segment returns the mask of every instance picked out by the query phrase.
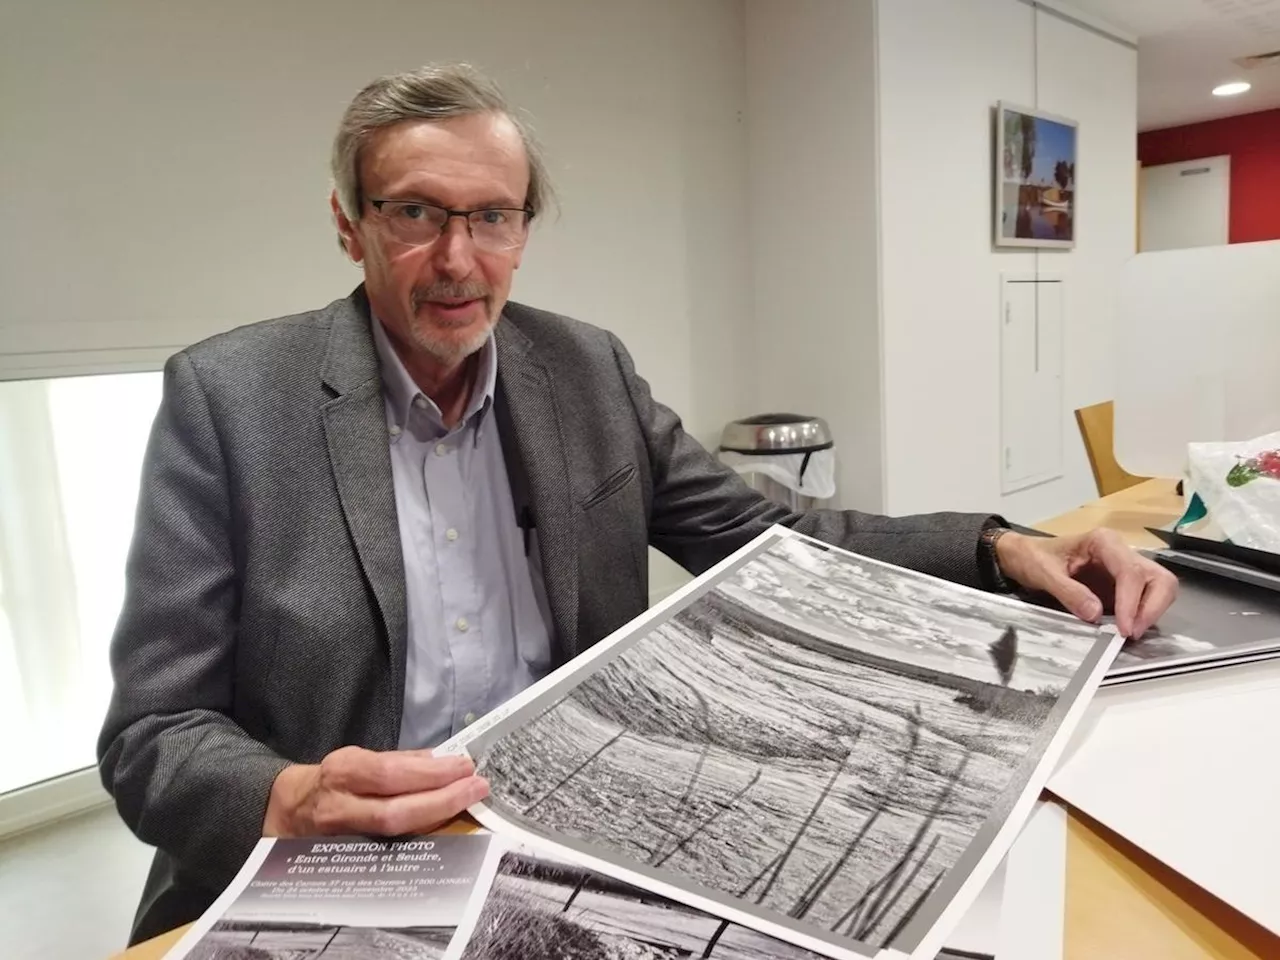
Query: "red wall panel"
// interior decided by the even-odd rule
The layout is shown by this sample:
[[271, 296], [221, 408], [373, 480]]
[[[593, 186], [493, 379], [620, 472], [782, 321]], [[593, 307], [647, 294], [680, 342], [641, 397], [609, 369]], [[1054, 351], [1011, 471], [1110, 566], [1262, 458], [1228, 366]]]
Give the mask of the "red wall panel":
[[1231, 156], [1229, 240], [1233, 243], [1280, 239], [1280, 108], [1179, 127], [1146, 132], [1139, 135], [1138, 156], [1144, 166], [1163, 164], [1222, 155]]

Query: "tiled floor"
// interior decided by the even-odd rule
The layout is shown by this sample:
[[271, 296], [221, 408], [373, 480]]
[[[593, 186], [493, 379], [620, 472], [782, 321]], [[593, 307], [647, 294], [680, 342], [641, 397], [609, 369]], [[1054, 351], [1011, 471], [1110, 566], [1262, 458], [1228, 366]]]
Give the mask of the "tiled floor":
[[106, 806], [0, 843], [0, 945], [4, 960], [104, 960], [125, 946], [132, 917], [151, 858], [151, 849], [136, 839], [121, 823], [113, 807]]

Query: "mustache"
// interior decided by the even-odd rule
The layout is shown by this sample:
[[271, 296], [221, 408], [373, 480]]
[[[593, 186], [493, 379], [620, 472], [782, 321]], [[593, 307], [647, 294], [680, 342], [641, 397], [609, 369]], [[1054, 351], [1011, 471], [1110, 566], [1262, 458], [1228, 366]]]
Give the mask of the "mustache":
[[454, 281], [438, 280], [428, 285], [415, 288], [412, 295], [412, 301], [415, 309], [428, 302], [439, 300], [463, 300], [486, 299], [491, 295], [491, 289], [487, 284], [480, 281]]

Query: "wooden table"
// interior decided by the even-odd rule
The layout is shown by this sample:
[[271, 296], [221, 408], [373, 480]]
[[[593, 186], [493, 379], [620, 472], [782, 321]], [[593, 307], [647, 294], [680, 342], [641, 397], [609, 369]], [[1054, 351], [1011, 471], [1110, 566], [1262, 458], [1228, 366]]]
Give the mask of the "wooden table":
[[[1068, 829], [1065, 960], [1259, 960], [1280, 958], [1280, 940], [1104, 827], [1071, 810]], [[1098, 527], [1116, 529], [1134, 546], [1158, 547], [1163, 544], [1145, 528], [1165, 526], [1182, 513], [1182, 501], [1176, 492], [1176, 481], [1158, 479], [1145, 482], [1035, 526], [1057, 536], [1079, 533]]]
[[1065, 514], [1034, 524], [1038, 529], [1057, 535], [1067, 535], [1085, 532], [1100, 527], [1116, 530], [1132, 545], [1140, 547], [1159, 547], [1163, 545], [1159, 539], [1147, 532], [1146, 527], [1162, 527], [1181, 515], [1182, 501], [1176, 490], [1176, 481], [1159, 479], [1145, 481], [1124, 491], [1093, 501]]
[[[1280, 940], [1102, 826], [1072, 810], [1068, 821], [1065, 960], [1277, 960], [1280, 956]], [[1173, 481], [1152, 480], [1037, 525], [1040, 529], [1059, 535], [1082, 532], [1100, 525], [1118, 530], [1135, 546], [1158, 546], [1160, 542], [1143, 528], [1168, 524], [1182, 511]], [[184, 932], [182, 928], [120, 954], [117, 960], [159, 960]]]

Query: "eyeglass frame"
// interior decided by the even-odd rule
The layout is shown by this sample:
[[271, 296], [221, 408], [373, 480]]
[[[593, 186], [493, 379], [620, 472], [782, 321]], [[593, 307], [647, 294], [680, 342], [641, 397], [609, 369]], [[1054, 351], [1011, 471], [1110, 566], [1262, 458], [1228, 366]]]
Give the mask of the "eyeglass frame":
[[[536, 214], [530, 206], [516, 207], [505, 207], [491, 206], [466, 210], [452, 209], [429, 201], [407, 198], [367, 198], [368, 203], [382, 217], [382, 206], [387, 203], [412, 204], [436, 209], [445, 212], [446, 218], [437, 237], [425, 243], [409, 245], [420, 247], [428, 246], [443, 236], [451, 220], [455, 217], [462, 217], [467, 227], [468, 237], [474, 241], [473, 225], [470, 220], [470, 215], [492, 211], [505, 212], [521, 212], [527, 217], [523, 225], [526, 229]], [[514, 249], [521, 244], [517, 243], [505, 248], [500, 248], [504, 251]], [[408, 243], [408, 241], [397, 240], [397, 242]]]

